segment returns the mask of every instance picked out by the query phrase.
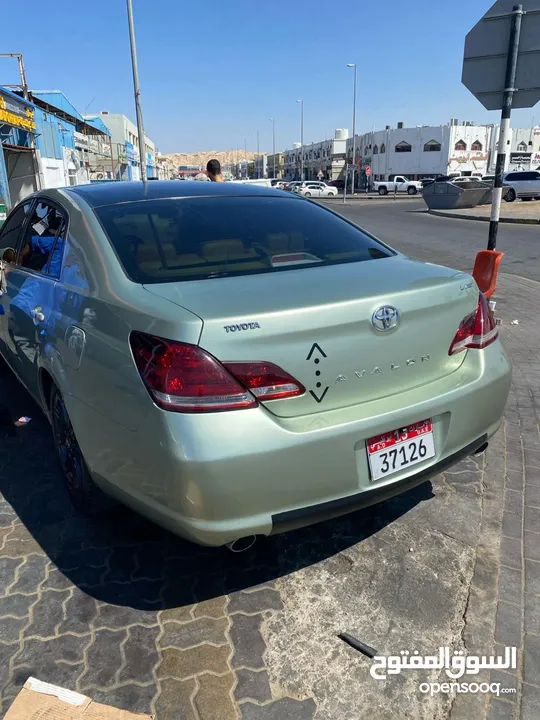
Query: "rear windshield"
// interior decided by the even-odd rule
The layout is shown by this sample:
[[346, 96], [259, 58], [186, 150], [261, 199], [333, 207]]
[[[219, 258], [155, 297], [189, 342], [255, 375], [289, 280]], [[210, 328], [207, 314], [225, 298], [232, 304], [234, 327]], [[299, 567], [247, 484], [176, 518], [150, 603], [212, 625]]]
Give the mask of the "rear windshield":
[[345, 220], [318, 205], [302, 200], [251, 196], [235, 197], [214, 197], [154, 200], [100, 207], [95, 210], [128, 276], [137, 283], [153, 283], [201, 279], [281, 271], [294, 268], [373, 260], [393, 256], [393, 251]]

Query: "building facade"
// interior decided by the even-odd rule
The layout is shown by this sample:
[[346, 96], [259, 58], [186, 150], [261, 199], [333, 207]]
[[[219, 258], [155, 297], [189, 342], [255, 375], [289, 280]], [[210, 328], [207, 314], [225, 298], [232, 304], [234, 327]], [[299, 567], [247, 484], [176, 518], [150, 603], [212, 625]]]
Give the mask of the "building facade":
[[102, 110], [99, 114], [85, 115], [86, 120], [90, 121], [98, 119], [104, 124], [110, 133], [112, 145], [113, 158], [115, 169], [115, 177], [119, 180], [141, 180], [141, 162], [145, 165], [148, 178], [157, 178], [156, 163], [156, 153], [154, 143], [145, 135], [143, 147], [140, 147], [137, 126], [123, 114], [117, 114]]
[[41, 188], [36, 147], [36, 109], [33, 103], [0, 86], [0, 224], [4, 221], [7, 211], [15, 204], [32, 192]]
[[400, 122], [395, 129], [388, 126], [383, 130], [366, 133], [356, 137], [356, 157], [353, 163], [353, 142], [352, 138], [347, 141], [347, 161], [358, 166], [358, 186], [363, 187], [366, 181], [366, 167], [371, 167], [371, 181], [392, 180], [395, 175], [402, 175], [412, 180], [443, 175], [481, 176], [488, 173], [496, 139], [492, 126], [476, 126], [471, 123], [461, 125], [453, 123], [437, 126], [420, 126], [407, 128]]
[[280, 179], [284, 178], [284, 152], [276, 152], [275, 155], [273, 154], [267, 156], [267, 171], [271, 177], [279, 178]]
[[[348, 129], [337, 129], [333, 139], [323, 141], [302, 146], [298, 143], [294, 143], [292, 149], [283, 151], [284, 160], [283, 165], [285, 178], [289, 180], [318, 180], [332, 181], [338, 179], [343, 172], [346, 159], [346, 151], [348, 139]], [[302, 160], [303, 161], [304, 177], [301, 177]]]

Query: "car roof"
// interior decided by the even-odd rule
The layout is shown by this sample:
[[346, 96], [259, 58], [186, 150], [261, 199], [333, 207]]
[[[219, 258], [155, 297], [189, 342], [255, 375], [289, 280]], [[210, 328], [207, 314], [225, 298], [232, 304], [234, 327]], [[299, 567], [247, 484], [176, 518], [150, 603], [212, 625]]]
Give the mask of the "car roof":
[[[65, 193], [83, 198], [90, 206], [95, 207], [156, 199], [166, 199], [192, 197], [221, 196], [265, 196], [276, 197], [276, 188], [238, 183], [227, 183], [172, 181], [133, 181], [129, 182], [113, 181], [111, 182], [72, 186], [62, 189]], [[290, 195], [282, 193], [281, 197], [290, 199]]]

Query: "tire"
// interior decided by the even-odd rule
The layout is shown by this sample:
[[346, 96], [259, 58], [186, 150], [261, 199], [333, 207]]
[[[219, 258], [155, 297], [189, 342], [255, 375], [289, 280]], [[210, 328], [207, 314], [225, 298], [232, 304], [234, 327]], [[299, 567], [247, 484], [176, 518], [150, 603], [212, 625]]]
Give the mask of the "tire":
[[522, 203], [523, 201], [528, 202], [533, 200], [533, 198], [531, 197], [523, 197], [522, 199]]
[[50, 398], [50, 411], [53, 436], [58, 455], [60, 466], [65, 479], [67, 490], [72, 504], [77, 514], [85, 516], [93, 516], [101, 512], [105, 512], [114, 507], [114, 502], [107, 497], [97, 486], [92, 479], [74, 432], [62, 395], [56, 386], [53, 386]]
[[305, 192], [304, 195], [304, 197], [311, 197], [311, 193], [309, 192]]
[[380, 187], [379, 186], [378, 193], [379, 195], [384, 196], [388, 194], [388, 189], [384, 186]]
[[513, 202], [515, 201], [517, 197], [516, 192], [513, 188], [509, 188], [504, 196], [504, 200], [507, 202]]
[[417, 188], [413, 186], [412, 186], [408, 188], [407, 193], [412, 196], [417, 194]]

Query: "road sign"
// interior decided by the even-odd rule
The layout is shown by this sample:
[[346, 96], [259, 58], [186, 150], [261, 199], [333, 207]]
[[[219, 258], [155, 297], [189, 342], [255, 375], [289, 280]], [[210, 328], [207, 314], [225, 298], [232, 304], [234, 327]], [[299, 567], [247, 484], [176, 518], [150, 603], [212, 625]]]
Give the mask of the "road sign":
[[353, 164], [347, 166], [349, 171], [353, 171], [357, 170], [357, 165]]
[[[462, 77], [462, 82], [477, 98], [487, 110], [502, 109], [506, 75], [513, 8], [519, 0], [498, 0], [466, 36]], [[512, 105], [513, 109], [533, 107], [540, 99], [540, 0], [520, 0], [524, 12], [522, 16]]]
[[370, 177], [371, 173], [371, 167], [368, 165], [366, 168], [365, 173], [367, 177]]

